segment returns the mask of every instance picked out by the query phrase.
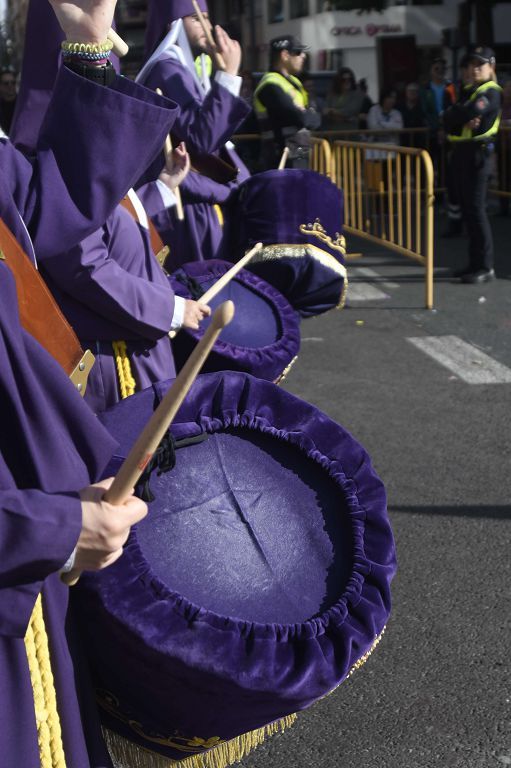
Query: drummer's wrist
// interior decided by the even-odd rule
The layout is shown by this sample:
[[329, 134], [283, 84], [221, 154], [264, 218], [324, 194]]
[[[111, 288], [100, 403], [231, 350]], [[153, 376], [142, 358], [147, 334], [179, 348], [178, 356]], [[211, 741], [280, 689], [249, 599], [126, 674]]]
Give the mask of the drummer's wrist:
[[171, 324], [170, 330], [176, 330], [182, 327], [184, 320], [186, 301], [184, 298], [176, 295], [174, 298], [174, 309]]

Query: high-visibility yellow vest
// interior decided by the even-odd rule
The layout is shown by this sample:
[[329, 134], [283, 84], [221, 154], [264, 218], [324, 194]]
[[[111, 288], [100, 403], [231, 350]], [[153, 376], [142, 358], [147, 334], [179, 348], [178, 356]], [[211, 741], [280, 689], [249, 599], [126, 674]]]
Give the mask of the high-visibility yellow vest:
[[266, 72], [254, 91], [254, 109], [256, 114], [259, 119], [264, 119], [267, 115], [266, 109], [258, 97], [258, 95], [263, 87], [269, 84], [277, 86], [290, 96], [296, 106], [305, 109], [308, 105], [308, 95], [301, 82], [297, 77], [289, 75], [287, 77], [277, 72]]
[[[470, 141], [477, 142], [483, 142], [495, 136], [499, 129], [501, 117], [501, 111], [499, 111], [493, 123], [485, 133], [474, 135], [473, 129], [464, 126], [460, 135], [450, 134], [447, 137], [450, 142], [466, 142]], [[470, 96], [467, 103], [475, 101], [488, 90], [497, 90], [502, 93], [502, 89], [498, 84], [493, 81], [489, 81], [480, 85]]]

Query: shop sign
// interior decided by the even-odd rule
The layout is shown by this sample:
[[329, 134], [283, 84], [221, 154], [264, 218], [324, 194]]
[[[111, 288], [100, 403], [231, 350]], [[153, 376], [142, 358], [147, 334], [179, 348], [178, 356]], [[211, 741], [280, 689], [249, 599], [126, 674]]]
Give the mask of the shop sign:
[[377, 24], [369, 23], [364, 26], [336, 26], [331, 29], [331, 34], [334, 36], [340, 36], [355, 37], [365, 35], [369, 37], [373, 37], [379, 34], [394, 34], [403, 32], [401, 24]]

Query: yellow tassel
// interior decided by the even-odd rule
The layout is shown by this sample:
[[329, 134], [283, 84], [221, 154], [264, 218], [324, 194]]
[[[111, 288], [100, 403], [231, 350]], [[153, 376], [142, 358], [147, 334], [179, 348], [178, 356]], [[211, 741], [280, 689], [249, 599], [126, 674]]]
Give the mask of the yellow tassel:
[[103, 735], [114, 764], [115, 768], [170, 768], [174, 765], [178, 768], [225, 768], [243, 759], [255, 748], [264, 743], [265, 739], [292, 726], [298, 717], [294, 714], [266, 726], [244, 734], [222, 743], [204, 753], [186, 757], [181, 760], [174, 760], [164, 757], [131, 742], [108, 729], [103, 728]]
[[44, 621], [41, 594], [36, 601], [25, 638], [25, 645], [33, 692], [41, 768], [66, 768], [66, 764], [52, 671], [50, 657], [48, 640]]
[[223, 212], [219, 204], [214, 204], [213, 207], [217, 216], [220, 226], [223, 227], [224, 225], [224, 219]]
[[125, 341], [113, 341], [112, 345], [114, 353], [117, 372], [118, 376], [121, 399], [127, 398], [135, 393], [136, 383], [132, 374], [129, 358], [127, 352], [127, 346]]

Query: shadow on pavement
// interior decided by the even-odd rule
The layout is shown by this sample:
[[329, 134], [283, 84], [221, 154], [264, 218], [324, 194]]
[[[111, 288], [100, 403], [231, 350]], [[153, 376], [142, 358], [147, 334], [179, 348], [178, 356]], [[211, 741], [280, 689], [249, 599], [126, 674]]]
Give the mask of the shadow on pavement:
[[458, 506], [409, 506], [393, 505], [388, 507], [389, 512], [420, 514], [460, 517], [479, 518], [506, 519], [511, 520], [511, 505], [495, 506], [490, 505]]

